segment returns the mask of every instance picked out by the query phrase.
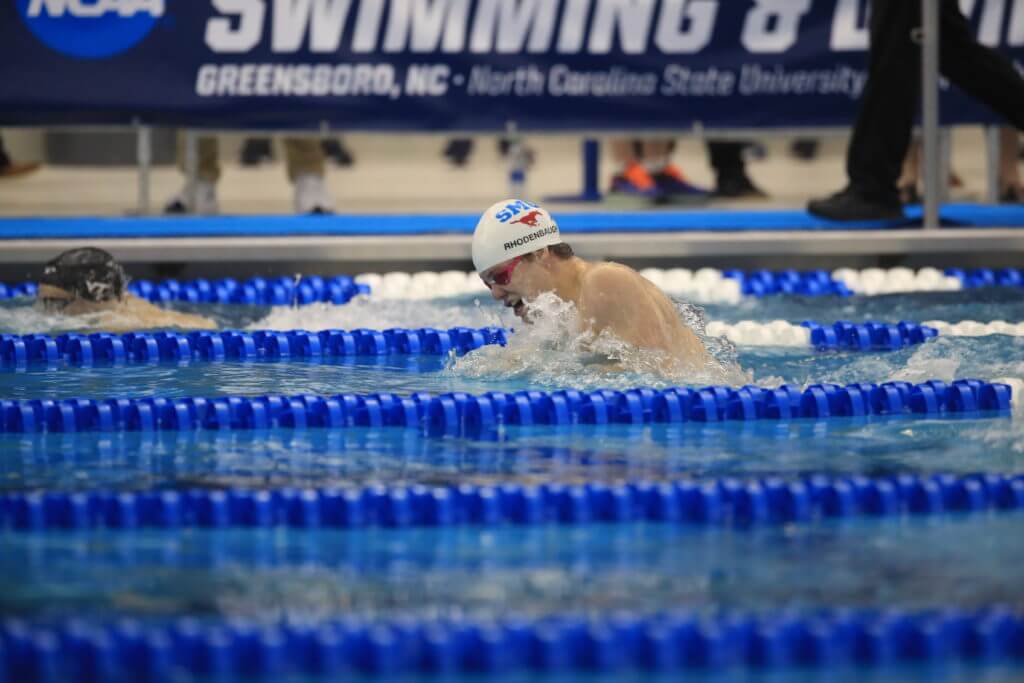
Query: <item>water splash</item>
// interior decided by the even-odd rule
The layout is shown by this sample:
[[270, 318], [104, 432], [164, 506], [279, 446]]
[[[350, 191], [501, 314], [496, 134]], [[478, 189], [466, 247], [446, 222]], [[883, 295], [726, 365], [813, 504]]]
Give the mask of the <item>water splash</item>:
[[17, 305], [0, 306], [0, 331], [11, 334], [49, 334], [76, 331], [96, 331], [111, 327], [123, 326], [132, 320], [114, 311], [90, 313], [72, 316], [67, 316], [57, 312], [46, 311], [33, 305], [29, 299]]
[[323, 303], [297, 307], [274, 307], [268, 315], [250, 324], [248, 329], [273, 329], [278, 330], [301, 329], [315, 331], [330, 329], [385, 329], [393, 327], [411, 328], [430, 327], [448, 328], [454, 326], [482, 327], [494, 325], [507, 326], [510, 322], [479, 306], [472, 308], [445, 299], [424, 301], [396, 300], [381, 301], [360, 295], [345, 305], [335, 305]]
[[639, 386], [659, 387], [680, 385], [709, 384], [743, 385], [753, 379], [737, 365], [735, 347], [726, 340], [706, 337], [703, 310], [688, 304], [679, 304], [680, 314], [709, 351], [710, 361], [698, 368], [671, 359], [664, 352], [637, 348], [606, 331], [596, 335], [589, 331], [581, 331], [576, 306], [547, 292], [528, 304], [527, 314], [533, 324], [515, 326], [506, 347], [484, 347], [463, 357], [450, 359], [444, 371], [460, 379], [528, 380], [531, 385], [588, 389], [601, 387], [628, 388]]

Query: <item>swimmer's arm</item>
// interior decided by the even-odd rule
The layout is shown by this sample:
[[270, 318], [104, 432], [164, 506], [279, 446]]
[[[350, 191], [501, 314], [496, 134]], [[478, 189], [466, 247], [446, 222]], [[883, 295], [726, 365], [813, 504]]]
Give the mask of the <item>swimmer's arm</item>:
[[211, 319], [201, 316], [163, 309], [145, 300], [129, 294], [124, 301], [123, 314], [131, 319], [137, 321], [140, 328], [175, 327], [189, 329], [216, 329], [216, 323]]

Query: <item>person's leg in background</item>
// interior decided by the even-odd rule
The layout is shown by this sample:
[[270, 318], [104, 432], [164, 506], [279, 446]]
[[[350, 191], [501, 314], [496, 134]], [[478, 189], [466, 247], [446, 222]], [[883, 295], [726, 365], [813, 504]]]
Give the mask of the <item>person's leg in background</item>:
[[258, 166], [260, 163], [273, 161], [273, 154], [272, 139], [268, 137], [252, 137], [244, 139], [240, 153], [240, 164], [247, 167]]
[[352, 167], [355, 163], [355, 158], [354, 156], [341, 137], [335, 137], [333, 138], [326, 138], [321, 141], [321, 147], [326, 157], [331, 159], [335, 165], [343, 167]]
[[1005, 126], [1000, 129], [999, 164], [999, 193], [1000, 201], [1006, 203], [1024, 203], [1024, 189], [1019, 168], [1021, 147], [1018, 131], [1011, 127]]
[[[219, 160], [219, 144], [216, 136], [198, 136], [197, 141], [197, 170], [194, 187], [190, 187], [187, 178], [185, 187], [165, 205], [164, 212], [168, 214], [178, 214], [193, 213], [201, 215], [214, 215], [220, 213], [216, 193], [216, 185], [219, 180], [221, 172]], [[177, 137], [177, 165], [180, 171], [187, 176], [186, 159], [186, 134], [182, 130]]]
[[940, 68], [942, 73], [965, 92], [1005, 118], [1020, 131], [1024, 131], [1024, 79], [1009, 59], [995, 50], [978, 42], [966, 17], [961, 13], [957, 0], [942, 0], [941, 16]]
[[921, 59], [920, 47], [913, 39], [914, 28], [920, 26], [920, 3], [903, 0], [872, 0], [868, 78], [861, 100], [847, 154], [847, 172], [850, 182], [845, 189], [829, 197], [810, 201], [807, 208], [813, 214], [836, 220], [878, 220], [903, 218], [903, 214], [896, 185], [910, 141], [913, 119], [919, 98], [920, 69]]
[[634, 140], [626, 138], [619, 138], [611, 141], [612, 156], [620, 170], [613, 176], [609, 193], [614, 195], [660, 201], [662, 194], [650, 173], [643, 163], [648, 152], [663, 153], [660, 143], [648, 144], [641, 140]]
[[14, 162], [9, 155], [3, 143], [2, 137], [0, 140], [0, 178], [10, 178], [25, 175], [38, 169], [41, 165], [37, 162]]
[[662, 139], [649, 140], [644, 147], [644, 160], [646, 168], [666, 201], [672, 203], [702, 203], [708, 200], [709, 195], [708, 191], [693, 185], [688, 181], [680, 168], [671, 161], [676, 147], [676, 141], [670, 138]]
[[334, 204], [325, 184], [325, 155], [319, 138], [298, 138], [290, 137], [283, 139], [289, 180], [294, 184], [294, 207], [296, 212], [302, 214], [332, 214]]
[[707, 147], [709, 158], [709, 162], [715, 172], [716, 182], [712, 195], [716, 198], [736, 199], [741, 198], [764, 198], [768, 196], [754, 184], [747, 174], [743, 153], [749, 143], [740, 141], [708, 140]]

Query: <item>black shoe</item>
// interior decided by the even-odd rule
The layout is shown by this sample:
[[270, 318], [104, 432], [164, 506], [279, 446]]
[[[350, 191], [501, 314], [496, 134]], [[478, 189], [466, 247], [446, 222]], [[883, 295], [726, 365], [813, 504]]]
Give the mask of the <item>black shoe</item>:
[[348, 167], [354, 165], [354, 158], [351, 153], [340, 139], [324, 139], [321, 144], [322, 149], [325, 155], [333, 160], [336, 165], [344, 167]]
[[1024, 203], [1024, 187], [1010, 185], [1000, 192], [999, 203], [1010, 204]]
[[819, 144], [818, 139], [808, 138], [801, 138], [795, 140], [791, 143], [790, 150], [793, 157], [802, 161], [811, 161], [817, 157]]
[[[507, 137], [503, 137], [498, 140], [498, 148], [499, 154], [503, 157], [507, 157], [511, 148], [511, 142]], [[522, 151], [524, 160], [526, 164], [527, 168], [532, 167], [534, 160], [534, 152], [532, 148], [527, 146], [523, 146]]]
[[749, 177], [744, 174], [735, 176], [719, 177], [715, 188], [711, 196], [715, 198], [736, 199], [744, 198], [759, 199], [767, 198], [767, 194], [753, 184]]
[[898, 198], [894, 198], [890, 201], [881, 201], [867, 197], [850, 187], [843, 190], [826, 198], [811, 200], [808, 204], [808, 212], [819, 217], [837, 221], [860, 221], [897, 220], [905, 218], [902, 207]]
[[474, 141], [470, 138], [453, 138], [448, 143], [443, 153], [454, 166], [460, 167], [465, 165], [472, 153], [474, 146]]
[[166, 204], [163, 210], [164, 214], [171, 215], [183, 215], [188, 213], [188, 208], [182, 200], [178, 198], [174, 198]]
[[898, 190], [900, 201], [903, 205], [921, 204], [921, 197], [916, 185], [917, 184], [909, 184], [907, 185], [899, 186]]
[[271, 140], [268, 138], [248, 138], [244, 141], [240, 157], [240, 163], [244, 166], [256, 166], [264, 162], [269, 162], [273, 159]]

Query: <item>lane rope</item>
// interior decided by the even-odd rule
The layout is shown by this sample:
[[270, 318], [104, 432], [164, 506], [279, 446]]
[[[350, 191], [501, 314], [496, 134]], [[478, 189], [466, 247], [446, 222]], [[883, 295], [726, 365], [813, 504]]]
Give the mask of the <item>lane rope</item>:
[[334, 676], [356, 673], [370, 676], [480, 674], [652, 671], [656, 672], [802, 669], [821, 670], [952, 663], [1018, 664], [1024, 660], [1024, 615], [1008, 605], [975, 610], [834, 610], [707, 614], [677, 610], [652, 614], [509, 616], [491, 619], [459, 615], [430, 619], [416, 616], [388, 617], [355, 614], [339, 620], [277, 621], [220, 618], [106, 622], [80, 619], [34, 623], [10, 619], [0, 623], [0, 661], [13, 681], [102, 680], [120, 673], [147, 680], [170, 680], [179, 673], [197, 676], [235, 675], [241, 677], [288, 675]]
[[[462, 355], [486, 345], [506, 345], [512, 331], [494, 327], [478, 328], [454, 327], [450, 328], [325, 330], [253, 331], [140, 332], [45, 335], [41, 334], [13, 335], [0, 333], [0, 369], [39, 365], [57, 369], [60, 364], [75, 366], [115, 365], [129, 363], [247, 360], [285, 361], [289, 360], [394, 355], [444, 356], [453, 353]], [[896, 324], [876, 322], [858, 323], [842, 321], [827, 326], [808, 320], [798, 326], [784, 321], [765, 323], [745, 321], [733, 325], [711, 322], [706, 331], [712, 336], [725, 336], [739, 345], [808, 346], [821, 350], [873, 351], [893, 350], [922, 343], [938, 334], [934, 328], [904, 321]], [[943, 326], [956, 332], [975, 328], [965, 325], [955, 328]]]
[[740, 527], [808, 522], [833, 518], [917, 516], [1024, 509], [1024, 475], [902, 475], [886, 478], [815, 475], [796, 480], [773, 478], [745, 481], [731, 478], [700, 481], [644, 481], [612, 484], [590, 483], [583, 485], [542, 484], [538, 485], [383, 486], [337, 489], [215, 490], [61, 493], [17, 493], [0, 496], [0, 528], [25, 531], [202, 527], [207, 528], [256, 527], [329, 528], [482, 526], [646, 522]]
[[394, 428], [413, 429], [431, 437], [456, 436], [493, 440], [503, 438], [507, 427], [541, 426], [567, 430], [577, 425], [646, 424], [676, 424], [698, 422], [887, 417], [997, 416], [1010, 414], [1013, 386], [963, 378], [950, 384], [937, 380], [916, 384], [901, 382], [810, 385], [803, 390], [787, 384], [771, 390], [755, 386], [654, 389], [640, 388], [631, 390], [490, 392], [480, 395], [457, 392], [435, 395], [422, 392], [404, 396], [388, 393], [358, 394], [195, 398], [141, 398], [0, 400], [0, 433], [23, 434], [89, 432], [296, 429]]

